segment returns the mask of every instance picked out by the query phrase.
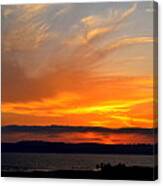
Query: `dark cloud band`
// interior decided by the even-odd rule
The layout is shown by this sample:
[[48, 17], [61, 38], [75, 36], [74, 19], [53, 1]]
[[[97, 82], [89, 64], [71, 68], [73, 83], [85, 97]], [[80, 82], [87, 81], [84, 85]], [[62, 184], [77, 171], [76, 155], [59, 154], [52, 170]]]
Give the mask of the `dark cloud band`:
[[20, 133], [18, 132], [25, 133], [38, 133], [43, 134], [47, 133], [51, 134], [52, 133], [56, 134], [63, 133], [72, 133], [81, 132], [79, 133], [91, 132], [107, 134], [111, 133], [120, 134], [131, 134], [135, 133], [137, 134], [152, 135], [157, 133], [157, 129], [155, 127], [154, 129], [150, 128], [127, 128], [113, 129], [102, 127], [98, 127], [72, 126], [60, 126], [56, 125], [46, 126], [23, 126], [9, 125], [11, 126], [6, 126], [2, 127], [2, 134], [5, 133]]

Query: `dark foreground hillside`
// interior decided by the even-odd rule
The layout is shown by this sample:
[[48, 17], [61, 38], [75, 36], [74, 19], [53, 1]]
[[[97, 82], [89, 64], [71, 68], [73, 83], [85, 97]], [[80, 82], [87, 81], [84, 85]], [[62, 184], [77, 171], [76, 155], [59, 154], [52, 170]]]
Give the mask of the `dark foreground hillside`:
[[136, 166], [130, 167], [126, 167], [125, 165], [121, 164], [114, 166], [112, 166], [109, 164], [106, 165], [98, 166], [96, 167], [100, 169], [99, 170], [93, 171], [81, 171], [69, 170], [63, 171], [65, 170], [53, 171], [48, 171], [44, 172], [40, 171], [26, 172], [19, 172], [21, 171], [15, 172], [4, 172], [2, 167], [1, 177], [28, 177], [35, 178], [33, 177], [44, 178], [63, 178], [82, 179], [102, 179], [121, 180], [138, 180], [153, 181], [157, 179], [158, 177], [158, 171], [157, 167], [153, 168], [147, 167], [140, 167]]

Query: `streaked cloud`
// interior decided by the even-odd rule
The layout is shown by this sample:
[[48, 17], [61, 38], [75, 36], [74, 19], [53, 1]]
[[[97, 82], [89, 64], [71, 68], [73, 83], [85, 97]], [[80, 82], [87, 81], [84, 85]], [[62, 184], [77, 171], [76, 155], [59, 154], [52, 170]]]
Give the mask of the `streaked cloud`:
[[102, 20], [97, 16], [89, 16], [85, 17], [81, 19], [81, 23], [82, 23], [87, 26], [91, 27], [97, 25], [97, 23], [98, 23]]
[[29, 5], [17, 5], [18, 11], [21, 11], [19, 18], [18, 16], [18, 21], [22, 21], [22, 22], [31, 20], [31, 19], [35, 18], [40, 15], [45, 11], [46, 11], [49, 5], [43, 4], [37, 4], [33, 5], [31, 4]]
[[70, 11], [71, 11], [72, 7], [71, 5], [68, 5], [62, 8], [56, 12], [55, 17], [59, 16], [63, 16], [64, 15]]
[[[48, 30], [50, 30], [50, 26], [44, 21], [40, 19], [40, 16], [47, 11], [48, 5], [18, 5], [12, 6], [12, 4], [10, 8], [10, 6], [8, 7], [4, 6], [4, 27], [4, 31], [2, 32], [3, 38], [3, 50], [9, 52], [15, 51], [19, 51], [23, 52], [30, 51], [36, 49], [41, 46], [54, 37], [57, 35], [54, 31], [53, 33]], [[10, 10], [14, 11], [13, 22], [12, 26], [10, 29], [10, 24], [7, 24], [9, 20], [7, 19], [12, 19], [5, 16], [6, 12], [10, 11]], [[9, 30], [6, 33], [5, 29]]]
[[117, 49], [120, 48], [132, 45], [143, 44], [149, 43], [153, 43], [154, 41], [152, 37], [131, 37], [129, 38], [123, 38], [116, 41], [111, 44], [108, 45], [107, 51], [112, 51]]
[[[133, 14], [137, 7], [136, 3], [135, 5], [134, 3], [130, 8], [122, 12], [112, 11], [110, 15], [102, 15], [104, 16], [92, 15], [88, 16], [81, 19], [81, 23], [84, 25], [83, 36], [81, 34], [80, 36], [78, 35], [76, 36], [76, 40], [79, 39], [78, 44], [81, 41], [85, 41], [80, 43], [85, 44], [88, 42], [94, 41], [94, 40], [99, 38], [99, 37], [107, 34], [112, 33], [117, 31], [118, 28], [118, 31], [120, 26], [123, 22], [123, 21], [131, 15]], [[83, 38], [83, 39], [80, 38], [84, 37]], [[78, 41], [74, 42], [77, 43], [77, 42]]]
[[129, 37], [125, 38], [121, 38], [117, 40], [113, 41], [113, 42], [106, 45], [97, 51], [97, 57], [98, 55], [97, 60], [98, 60], [102, 59], [108, 56], [109, 54], [126, 47], [139, 45], [144, 44], [152, 44], [154, 41], [153, 37]]
[[86, 38], [86, 41], [90, 41], [106, 33], [110, 32], [112, 31], [108, 28], [104, 27], [105, 28], [98, 28], [94, 29], [87, 33], [85, 40]]
[[152, 123], [153, 125], [153, 120], [149, 119], [141, 118], [136, 118], [124, 116], [113, 116], [115, 115], [111, 116], [113, 119], [116, 119], [123, 122], [123, 121], [127, 121], [134, 122], [134, 121], [136, 122], [140, 122], [143, 123], [141, 122], [146, 123]]
[[137, 8], [137, 4], [136, 3], [134, 4], [128, 9], [122, 13], [118, 21], [116, 22], [121, 22], [122, 21], [126, 18], [128, 17], [133, 13], [134, 13]]
[[[90, 115], [102, 116], [110, 120], [110, 124], [106, 122], [107, 123], [103, 122], [103, 119], [97, 120], [100, 125], [102, 126], [106, 126], [109, 124], [109, 126], [114, 128], [118, 127], [118, 125], [114, 126], [114, 122], [111, 121], [113, 119], [117, 119], [114, 121], [121, 121], [122, 124], [123, 122], [123, 121], [128, 125], [126, 122], [131, 121], [131, 118], [134, 123], [132, 127], [136, 126], [137, 122], [140, 122], [144, 124], [146, 123], [150, 125], [150, 127], [153, 123], [152, 119], [141, 118], [138, 116], [137, 118], [126, 116], [124, 115], [128, 115], [134, 107], [138, 106], [145, 105], [152, 102], [154, 100], [152, 99], [147, 99], [131, 100], [127, 100], [121, 101], [123, 100], [110, 101], [112, 102], [106, 101], [106, 100], [100, 103], [94, 103], [94, 105], [89, 105], [89, 102], [87, 106], [86, 103], [82, 106], [77, 106], [76, 103], [79, 102], [83, 102], [81, 98], [78, 96], [71, 94], [65, 94], [67, 95], [60, 96], [57, 98], [46, 99], [39, 102], [19, 103], [10, 103], [2, 104], [2, 112], [5, 113], [10, 113], [14, 114], [41, 117], [58, 117], [63, 118], [67, 116], [69, 116], [72, 118], [78, 116], [79, 118], [85, 116], [86, 118]], [[94, 126], [96, 126], [97, 122], [88, 122]]]

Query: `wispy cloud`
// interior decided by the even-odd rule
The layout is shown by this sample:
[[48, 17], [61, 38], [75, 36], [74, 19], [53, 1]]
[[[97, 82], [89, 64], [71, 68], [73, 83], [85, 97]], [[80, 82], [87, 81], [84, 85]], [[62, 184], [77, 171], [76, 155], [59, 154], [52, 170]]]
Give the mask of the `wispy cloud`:
[[81, 23], [82, 23], [86, 26], [90, 27], [97, 26], [99, 23], [100, 25], [101, 20], [102, 21], [100, 17], [98, 16], [89, 16], [85, 17], [81, 19]]
[[63, 16], [64, 15], [70, 11], [71, 11], [72, 7], [71, 5], [66, 5], [66, 6], [62, 8], [56, 12], [55, 17], [59, 16]]
[[[98, 39], [103, 36], [110, 33], [115, 32], [119, 29], [120, 25], [130, 16], [133, 14], [137, 7], [137, 4], [133, 4], [130, 8], [122, 12], [117, 12], [116, 10], [116, 14], [113, 10], [110, 15], [97, 16], [99, 15], [92, 15], [85, 17], [84, 16], [81, 20], [82, 25], [83, 23], [83, 37], [82, 34], [80, 37], [79, 35], [75, 36], [81, 40], [79, 40], [78, 43], [80, 43], [80, 41], [86, 41], [81, 43], [85, 44], [88, 42], [94, 41], [94, 40]], [[84, 37], [81, 39], [80, 38]]]
[[112, 30], [106, 27], [100, 27], [102, 28], [97, 28], [93, 29], [86, 34], [85, 39], [86, 41], [90, 41], [94, 40], [94, 39], [99, 37], [100, 36], [104, 34], [112, 31]]
[[75, 55], [80, 56], [80, 61], [84, 61], [85, 63], [83, 64], [88, 65], [94, 64], [93, 65], [95, 66], [99, 64], [103, 60], [111, 54], [131, 46], [144, 45], [152, 44], [152, 43], [156, 41], [151, 37], [140, 36], [136, 37], [124, 37], [116, 39], [113, 41], [99, 47], [96, 46], [96, 45], [88, 43], [88, 41], [94, 41], [102, 36], [100, 35], [103, 34], [110, 32], [108, 31], [113, 32], [107, 28], [98, 28], [100, 29], [95, 29], [90, 32], [84, 37], [74, 38], [78, 40], [72, 40], [71, 42], [79, 43], [77, 42], [83, 43], [82, 46], [78, 47], [77, 48], [75, 51]]
[[[7, 29], [9, 31], [5, 32], [5, 30], [4, 30], [3, 35], [3, 50], [8, 52], [17, 51], [30, 51], [36, 49], [57, 35], [54, 31], [53, 33], [48, 30], [50, 30], [50, 26], [44, 21], [40, 19], [40, 17], [43, 13], [47, 11], [48, 5], [15, 5], [13, 9], [12, 7], [14, 6], [5, 7], [4, 5], [4, 20], [5, 24], [6, 24], [4, 29]], [[13, 19], [14, 25], [12, 24], [7, 24], [9, 20], [8, 21], [9, 18], [5, 15], [10, 13], [6, 13], [6, 12], [10, 12], [10, 10], [14, 11], [15, 15], [14, 13]], [[10, 29], [10, 25], [12, 26]]]
[[154, 41], [152, 37], [130, 37], [126, 38], [123, 38], [116, 41], [115, 41], [107, 46], [106, 45], [106, 50], [109, 52], [122, 48], [127, 46], [141, 44], [153, 43]]
[[135, 2], [130, 8], [123, 12], [117, 21], [118, 22], [116, 23], [121, 22], [127, 18], [134, 13], [137, 8], [137, 4]]

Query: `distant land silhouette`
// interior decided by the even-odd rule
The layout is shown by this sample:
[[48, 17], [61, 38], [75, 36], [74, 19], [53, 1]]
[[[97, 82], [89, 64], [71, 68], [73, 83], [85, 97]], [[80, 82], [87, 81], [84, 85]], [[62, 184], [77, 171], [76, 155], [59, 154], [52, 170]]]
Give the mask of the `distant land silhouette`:
[[108, 144], [110, 145], [105, 144], [87, 143], [76, 143], [78, 144], [66, 143], [47, 142], [41, 141], [19, 141], [21, 142], [11, 143], [2, 143], [1, 146], [1, 152], [8, 152], [35, 153], [78, 153], [99, 154], [126, 154], [131, 155], [129, 154], [148, 155], [153, 155], [158, 153], [157, 146], [159, 145], [155, 144], [154, 145], [148, 144], [126, 145], [114, 145]]

